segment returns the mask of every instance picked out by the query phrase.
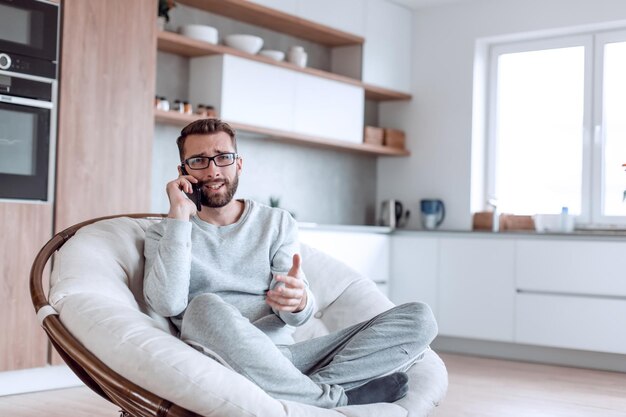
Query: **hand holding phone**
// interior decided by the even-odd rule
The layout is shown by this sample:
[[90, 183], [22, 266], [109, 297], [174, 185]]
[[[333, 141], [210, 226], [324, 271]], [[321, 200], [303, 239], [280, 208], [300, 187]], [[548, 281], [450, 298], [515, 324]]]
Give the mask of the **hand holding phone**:
[[[185, 193], [188, 197], [196, 206], [197, 211], [201, 211], [201, 189], [199, 185], [195, 183], [192, 183], [192, 190], [193, 190], [191, 194], [187, 193]], [[181, 165], [180, 167], [182, 175], [189, 175], [184, 166], [185, 165]]]

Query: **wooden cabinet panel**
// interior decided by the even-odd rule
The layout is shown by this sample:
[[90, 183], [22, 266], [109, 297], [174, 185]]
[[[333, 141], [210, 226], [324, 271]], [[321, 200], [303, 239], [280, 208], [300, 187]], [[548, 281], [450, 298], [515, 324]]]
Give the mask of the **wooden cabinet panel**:
[[516, 265], [517, 273], [517, 288], [523, 290], [542, 291], [562, 293], [616, 296], [626, 296], [626, 281], [624, 277], [626, 269], [626, 242], [611, 242], [589, 241], [578, 242], [559, 240], [520, 240], [518, 243]]
[[156, 57], [156, 1], [96, 0], [64, 0], [62, 6], [61, 61], [59, 91], [59, 126], [58, 131], [55, 226], [57, 231], [83, 220], [99, 216], [121, 213], [149, 211], [150, 207], [150, 188], [153, 130], [153, 106], [155, 87]]
[[1, 296], [0, 311], [0, 335], [0, 371], [46, 366], [47, 359], [47, 337], [38, 323], [30, 297], [29, 286], [29, 277], [31, 265], [40, 248], [52, 237], [52, 204], [38, 204], [0, 203], [0, 253], [2, 257], [0, 263], [0, 292]]
[[441, 239], [440, 244], [439, 273], [439, 294], [438, 305], [440, 334], [444, 335], [513, 342], [514, 308], [515, 295], [514, 275], [515, 242], [501, 239], [453, 239]]
[[418, 301], [428, 304], [437, 317], [437, 292], [438, 282], [437, 274], [439, 245], [437, 238], [431, 237], [405, 236], [391, 236], [390, 270], [390, 299], [397, 304]]

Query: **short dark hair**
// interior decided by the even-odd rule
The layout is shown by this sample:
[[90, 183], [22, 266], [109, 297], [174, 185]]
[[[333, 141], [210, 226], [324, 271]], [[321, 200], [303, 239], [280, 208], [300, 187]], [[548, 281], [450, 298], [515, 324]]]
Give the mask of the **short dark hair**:
[[200, 119], [193, 122], [184, 127], [176, 141], [179, 151], [179, 155], [182, 163], [184, 156], [183, 149], [186, 138], [190, 135], [214, 134], [220, 132], [224, 132], [228, 134], [231, 139], [235, 152], [237, 152], [237, 147], [235, 131], [228, 123], [216, 118], [209, 118], [207, 119]]

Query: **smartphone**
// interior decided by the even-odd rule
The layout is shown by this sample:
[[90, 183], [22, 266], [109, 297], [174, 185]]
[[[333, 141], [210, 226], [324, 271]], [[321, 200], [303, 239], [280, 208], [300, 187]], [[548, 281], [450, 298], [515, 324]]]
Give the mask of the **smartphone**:
[[[192, 183], [192, 188], [193, 192], [191, 194], [187, 193], [186, 194], [191, 201], [196, 205], [197, 211], [201, 211], [201, 187], [196, 184]], [[183, 175], [189, 175], [187, 171], [184, 166], [185, 165], [181, 165], [180, 168]]]

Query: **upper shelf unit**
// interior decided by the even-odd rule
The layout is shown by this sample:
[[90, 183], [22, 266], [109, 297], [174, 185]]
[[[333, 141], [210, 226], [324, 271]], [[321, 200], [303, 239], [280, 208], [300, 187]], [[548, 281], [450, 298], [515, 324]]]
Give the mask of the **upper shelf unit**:
[[223, 16], [266, 28], [332, 47], [364, 44], [364, 38], [319, 24], [273, 9], [245, 0], [177, 0], [182, 4]]
[[[273, 65], [286, 68], [320, 77], [363, 87], [365, 91], [366, 99], [376, 101], [409, 100], [413, 97], [409, 94], [367, 84], [355, 79], [332, 73], [312, 68], [302, 67], [283, 61], [278, 61], [259, 55], [255, 55], [222, 45], [211, 44], [206, 42], [192, 39], [173, 32], [159, 31], [157, 39], [158, 49], [162, 51], [189, 57], [205, 56], [210, 55], [232, 55]], [[237, 1], [224, 1], [227, 3], [248, 3]], [[194, 1], [186, 0], [185, 4], [195, 3]], [[197, 3], [205, 4], [205, 0], [199, 1]], [[209, 1], [208, 3], [212, 4], [215, 2]]]
[[[363, 143], [356, 144], [337, 140], [328, 139], [307, 135], [245, 124], [237, 122], [228, 122], [236, 130], [262, 136], [272, 140], [331, 149], [340, 149], [351, 152], [362, 153], [379, 156], [409, 156], [410, 152], [404, 149], [399, 149], [386, 146], [381, 146]], [[171, 111], [155, 110], [155, 118], [156, 122], [183, 126], [200, 118], [198, 115], [189, 115]]]

